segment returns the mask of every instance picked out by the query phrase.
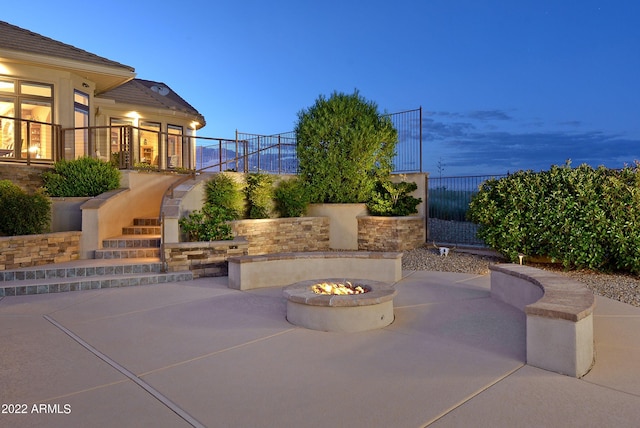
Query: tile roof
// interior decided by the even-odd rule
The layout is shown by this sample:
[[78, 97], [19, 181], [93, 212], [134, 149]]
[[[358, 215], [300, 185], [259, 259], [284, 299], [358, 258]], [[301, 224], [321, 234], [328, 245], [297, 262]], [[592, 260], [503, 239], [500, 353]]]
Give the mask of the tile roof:
[[132, 72], [136, 71], [133, 67], [122, 64], [55, 40], [2, 21], [0, 21], [0, 48], [6, 49], [72, 60], [88, 63], [125, 69]]
[[179, 111], [191, 115], [204, 127], [205, 121], [204, 117], [192, 106], [169, 87], [165, 83], [146, 80], [136, 78], [113, 89], [107, 91], [100, 95], [101, 98], [112, 99], [119, 103], [123, 103]]

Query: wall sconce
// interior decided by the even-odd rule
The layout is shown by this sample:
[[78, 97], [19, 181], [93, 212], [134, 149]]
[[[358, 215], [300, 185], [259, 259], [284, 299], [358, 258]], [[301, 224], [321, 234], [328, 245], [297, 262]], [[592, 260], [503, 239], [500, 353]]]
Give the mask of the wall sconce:
[[83, 88], [88, 88], [91, 86], [85, 82], [83, 82], [82, 85]]

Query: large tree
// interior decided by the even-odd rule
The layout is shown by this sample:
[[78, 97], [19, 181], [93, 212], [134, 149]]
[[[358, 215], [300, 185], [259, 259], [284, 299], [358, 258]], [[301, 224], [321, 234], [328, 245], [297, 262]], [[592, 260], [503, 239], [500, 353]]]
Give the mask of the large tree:
[[352, 95], [334, 92], [328, 99], [321, 95], [312, 106], [299, 112], [295, 129], [297, 140], [297, 152], [299, 163], [299, 175], [308, 188], [311, 202], [320, 203], [344, 203], [367, 202], [370, 198], [377, 182], [388, 177], [393, 169], [392, 163], [397, 142], [397, 133], [389, 117], [380, 114], [375, 103], [364, 99], [356, 89]]

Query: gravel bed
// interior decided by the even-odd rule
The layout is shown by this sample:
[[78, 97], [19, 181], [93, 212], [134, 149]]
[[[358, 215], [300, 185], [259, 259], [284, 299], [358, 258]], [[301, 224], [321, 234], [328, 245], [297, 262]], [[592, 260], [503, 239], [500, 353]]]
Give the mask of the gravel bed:
[[[452, 249], [447, 256], [440, 256], [438, 250], [434, 247], [427, 246], [404, 252], [402, 260], [403, 270], [424, 270], [476, 274], [485, 274], [489, 272], [488, 266], [493, 263], [506, 262], [503, 258], [487, 251], [458, 250]], [[535, 265], [535, 267], [551, 271], [561, 275], [565, 275], [583, 283], [595, 294], [606, 297], [635, 306], [640, 307], [640, 278], [634, 276], [621, 274], [605, 274], [582, 270], [578, 271], [565, 271], [560, 267], [552, 265]]]

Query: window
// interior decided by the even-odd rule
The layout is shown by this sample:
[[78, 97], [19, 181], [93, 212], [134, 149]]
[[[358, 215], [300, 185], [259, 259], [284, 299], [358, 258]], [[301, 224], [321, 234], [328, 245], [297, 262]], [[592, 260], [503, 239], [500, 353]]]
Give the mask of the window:
[[21, 94], [26, 95], [31, 95], [41, 97], [52, 98], [52, 89], [51, 85], [40, 84], [34, 83], [20, 83], [20, 90]]
[[14, 119], [15, 103], [13, 99], [0, 97], [0, 158], [11, 158], [15, 157], [15, 121]]
[[182, 127], [173, 125], [168, 125], [167, 148], [167, 168], [171, 169], [183, 166], [182, 159], [182, 147], [183, 141], [182, 134], [183, 130]]
[[1, 133], [0, 146], [0, 157], [22, 159], [53, 159], [53, 86], [49, 84], [25, 81], [0, 77], [0, 129]]
[[51, 116], [52, 107], [50, 102], [31, 100], [25, 100], [20, 103], [21, 113], [21, 118], [26, 120], [21, 121], [21, 158], [52, 159], [53, 155], [52, 151], [53, 147], [52, 137]]
[[151, 122], [141, 122], [139, 134], [140, 148], [139, 158], [141, 163], [159, 167], [159, 142], [160, 124]]
[[[89, 125], [89, 95], [76, 90], [74, 92], [74, 128], [76, 128], [74, 139], [74, 157], [78, 158], [89, 154], [89, 132], [87, 128]], [[99, 159], [107, 155], [107, 153], [101, 154], [96, 147], [96, 155]]]

